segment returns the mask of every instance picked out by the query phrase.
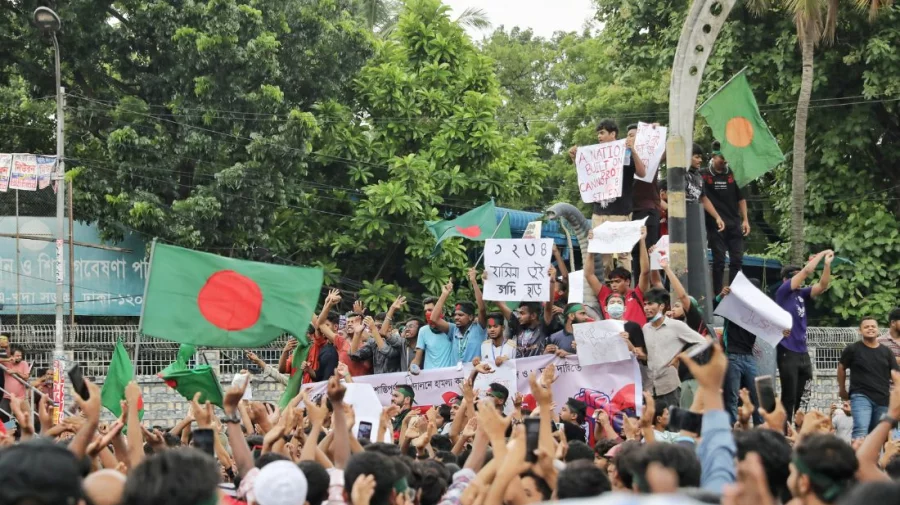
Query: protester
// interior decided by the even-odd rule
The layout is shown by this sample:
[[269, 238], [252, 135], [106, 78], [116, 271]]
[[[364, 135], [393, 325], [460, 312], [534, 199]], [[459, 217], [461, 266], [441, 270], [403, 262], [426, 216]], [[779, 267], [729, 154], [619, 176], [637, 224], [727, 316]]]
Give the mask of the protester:
[[[597, 297], [604, 318], [623, 319], [634, 322], [643, 326], [647, 321], [643, 311], [644, 299], [644, 294], [650, 287], [650, 271], [649, 254], [643, 240], [646, 236], [646, 227], [642, 227], [638, 247], [640, 251], [640, 260], [642, 268], [637, 287], [632, 289], [632, 273], [621, 267], [606, 271], [610, 285], [608, 286], [600, 281], [595, 272], [593, 254], [587, 254], [584, 265], [585, 279]], [[624, 299], [624, 305], [610, 304], [609, 300], [613, 293]], [[591, 230], [588, 236], [593, 237]]]
[[426, 325], [423, 320], [414, 317], [407, 320], [404, 324], [397, 338], [403, 339], [400, 346], [400, 363], [401, 371], [405, 372], [410, 370], [410, 365], [412, 365], [416, 356], [419, 329]]
[[[592, 229], [596, 228], [605, 222], [615, 222], [630, 221], [633, 207], [633, 186], [635, 177], [645, 177], [646, 169], [644, 162], [633, 150], [634, 144], [634, 136], [628, 136], [626, 140], [626, 152], [623, 171], [621, 196], [613, 199], [604, 200], [593, 203]], [[619, 267], [630, 273], [632, 268], [632, 260], [630, 251], [616, 255], [608, 254], [601, 255], [605, 272], [611, 272], [615, 266], [614, 259]], [[611, 119], [603, 119], [596, 128], [598, 143], [601, 144], [616, 141], [619, 131], [617, 124]], [[574, 162], [576, 158], [578, 145], [570, 148], [569, 153], [570, 159]]]
[[[647, 234], [644, 239], [645, 247], [650, 248], [656, 244], [661, 236], [660, 231], [660, 210], [661, 200], [658, 186], [659, 176], [659, 170], [657, 170], [652, 179], [648, 182], [635, 178], [633, 184], [633, 208], [631, 220], [637, 220], [646, 219]], [[634, 276], [638, 276], [642, 270], [639, 258], [640, 251], [637, 245], [632, 251], [633, 258], [631, 270]], [[626, 127], [627, 137], [633, 144], [637, 134], [638, 124], [631, 124]], [[655, 128], [658, 124], [651, 125]]]
[[[777, 363], [781, 386], [781, 401], [787, 413], [787, 419], [791, 420], [795, 411], [799, 406], [807, 382], [812, 379], [812, 366], [808, 352], [807, 341], [807, 328], [808, 316], [806, 303], [824, 293], [829, 287], [831, 272], [831, 265], [834, 258], [834, 251], [826, 250], [814, 255], [802, 269], [795, 266], [787, 266], [782, 269], [781, 276], [783, 283], [776, 292], [775, 301], [792, 316], [792, 325], [789, 335], [781, 340], [777, 347]], [[802, 287], [807, 278], [815, 272], [817, 265], [824, 259], [825, 266], [822, 275], [817, 283], [809, 287]]]
[[449, 367], [453, 365], [452, 342], [448, 334], [437, 329], [432, 317], [443, 318], [442, 314], [434, 311], [438, 298], [428, 297], [423, 302], [426, 326], [421, 327], [418, 334], [416, 348], [416, 355], [412, 364], [423, 369], [431, 369]]
[[[878, 343], [879, 330], [875, 317], [862, 318], [859, 331], [863, 339], [846, 346], [842, 351], [837, 371], [839, 394], [842, 400], [850, 402], [853, 424], [852, 439], [862, 439], [872, 431], [887, 411], [891, 385], [891, 370], [900, 371], [900, 367], [890, 349]], [[851, 371], [849, 394], [846, 388], [846, 372]]]
[[549, 332], [549, 323], [552, 318], [552, 304], [548, 301], [542, 310], [541, 303], [527, 302], [520, 305], [514, 314], [504, 302], [495, 303], [500, 309], [510, 328], [510, 340], [516, 343], [516, 358], [528, 357], [542, 354], [547, 343]]
[[709, 247], [713, 256], [712, 272], [714, 293], [720, 293], [724, 285], [724, 275], [726, 251], [729, 259], [729, 281], [733, 280], [737, 273], [741, 271], [744, 251], [743, 237], [749, 235], [750, 229], [746, 201], [722, 153], [716, 148], [713, 153], [709, 169], [703, 174], [704, 186], [703, 194], [711, 203], [716, 213], [707, 212], [707, 231]]
[[[753, 404], [758, 405], [757, 391], [755, 381], [758, 373], [757, 368], [757, 360], [753, 354], [753, 350], [757, 336], [727, 318], [723, 318], [724, 323], [722, 336], [729, 362], [729, 367], [724, 390], [724, 398], [726, 407], [733, 423], [737, 421], [737, 412], [739, 393], [741, 389], [749, 390], [749, 397]], [[721, 303], [730, 293], [730, 287], [725, 287], [716, 298], [716, 304]], [[755, 411], [753, 415], [755, 424], [762, 424], [762, 417]], [[749, 279], [754, 286], [759, 288], [761, 283], [756, 279]]]
[[[442, 319], [443, 308], [448, 296], [452, 291], [453, 285], [451, 281], [445, 285], [432, 313], [431, 320], [437, 330], [450, 336], [452, 344], [452, 358], [459, 367], [464, 363], [470, 363], [480, 355], [482, 343], [486, 340], [486, 311], [480, 288], [477, 281], [476, 272], [474, 268], [471, 268], [468, 275], [477, 303], [465, 302], [458, 302], [454, 309], [454, 326]], [[477, 316], [476, 318], [476, 303], [477, 304]]]
[[477, 364], [484, 360], [496, 368], [508, 361], [516, 358], [517, 349], [514, 341], [506, 338], [503, 321], [503, 315], [500, 313], [492, 313], [487, 315], [487, 321], [486, 330], [488, 338], [481, 345], [480, 358], [472, 362]]
[[14, 345], [9, 347], [9, 360], [2, 364], [6, 367], [4, 374], [4, 388], [2, 400], [0, 403], [0, 413], [3, 417], [4, 423], [10, 419], [3, 413], [11, 411], [12, 402], [19, 399], [26, 399], [27, 386], [31, 371], [31, 366], [28, 362], [24, 360], [24, 352], [22, 348]]
[[891, 310], [888, 319], [888, 330], [886, 334], [879, 336], [878, 341], [880, 344], [889, 348], [899, 363], [900, 363], [900, 306]]
[[574, 341], [575, 343], [573, 325], [593, 321], [587, 315], [587, 313], [583, 305], [579, 303], [570, 303], [564, 308], [565, 325], [563, 329], [551, 335], [548, 344], [545, 349], [545, 354], [555, 354], [560, 357], [564, 357], [575, 353]]

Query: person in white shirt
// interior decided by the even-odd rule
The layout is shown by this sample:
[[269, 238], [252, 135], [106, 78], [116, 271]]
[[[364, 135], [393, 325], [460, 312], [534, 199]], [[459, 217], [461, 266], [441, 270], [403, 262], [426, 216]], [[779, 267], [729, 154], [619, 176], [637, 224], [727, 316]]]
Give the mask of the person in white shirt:
[[486, 329], [488, 339], [481, 343], [481, 347], [480, 356], [473, 361], [473, 364], [477, 366], [480, 362], [485, 362], [489, 364], [493, 367], [498, 367], [509, 360], [515, 359], [516, 353], [516, 349], [515, 342], [506, 338], [504, 327], [504, 320], [502, 314], [496, 313], [487, 314]]
[[853, 423], [850, 403], [846, 401], [840, 404], [834, 403], [831, 407], [831, 413], [832, 423], [834, 427], [836, 436], [841, 439], [849, 443], [851, 443]]

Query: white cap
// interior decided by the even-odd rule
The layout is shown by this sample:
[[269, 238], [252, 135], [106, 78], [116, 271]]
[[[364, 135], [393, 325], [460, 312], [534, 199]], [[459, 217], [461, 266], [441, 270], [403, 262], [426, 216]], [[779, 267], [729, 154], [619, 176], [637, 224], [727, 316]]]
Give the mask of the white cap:
[[256, 477], [253, 484], [253, 499], [257, 505], [304, 505], [308, 488], [307, 481], [304, 474], [297, 465], [289, 461], [275, 461], [264, 466]]

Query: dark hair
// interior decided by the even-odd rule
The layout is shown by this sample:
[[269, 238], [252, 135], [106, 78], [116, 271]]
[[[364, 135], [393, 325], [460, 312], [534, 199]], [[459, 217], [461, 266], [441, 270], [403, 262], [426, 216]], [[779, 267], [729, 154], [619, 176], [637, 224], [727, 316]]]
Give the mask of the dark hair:
[[[462, 311], [467, 314], [475, 314], [476, 310], [476, 306], [474, 303], [467, 301], [460, 301], [455, 305], [461, 307]], [[455, 306], [454, 309], [455, 312]]]
[[438, 416], [440, 416], [444, 421], [446, 423], [451, 421], [451, 417], [452, 409], [450, 405], [443, 404], [438, 407], [437, 412]]
[[494, 319], [500, 323], [501, 324], [498, 325], [503, 326], [504, 317], [501, 313], [497, 312], [492, 312], [487, 314], [486, 319]]
[[862, 323], [868, 320], [872, 320], [876, 322], [876, 324], [878, 323], [878, 319], [874, 316], [870, 315], [865, 315], [867, 316], [863, 316], [860, 320], [860, 326], [862, 326]]
[[306, 334], [309, 335], [314, 335], [316, 332], [317, 331], [314, 325], [309, 323]]
[[122, 505], [156, 505], [163, 503], [170, 505], [193, 505], [208, 501], [217, 495], [218, 485], [220, 479], [218, 463], [210, 456], [196, 449], [190, 448], [178, 448], [164, 451], [150, 456], [132, 470], [126, 483], [122, 501]]
[[692, 156], [697, 155], [704, 156], [704, 152], [702, 147], [698, 144], [697, 143], [693, 143], [692, 148]]
[[629, 124], [626, 128], [626, 132], [630, 132], [629, 131], [638, 129], [639, 125], [636, 123], [631, 123], [633, 124]]
[[652, 444], [643, 448], [637, 462], [635, 475], [639, 477], [638, 484], [641, 492], [648, 493], [646, 471], [649, 465], [655, 462], [666, 468], [674, 470], [678, 477], [678, 487], [700, 487], [701, 465], [694, 448], [690, 448], [679, 444]]
[[865, 505], [895, 503], [900, 492], [900, 483], [895, 481], [887, 482], [882, 481], [880, 482], [871, 482], [863, 483], [854, 487], [841, 502], [844, 505]]
[[653, 424], [656, 424], [659, 417], [663, 416], [665, 411], [670, 407], [664, 402], [657, 402], [655, 406], [655, 411], [653, 420]]
[[387, 313], [385, 312], [379, 312], [375, 314], [374, 319], [377, 320], [384, 321], [385, 317], [386, 319]]
[[541, 304], [537, 302], [527, 302], [522, 304], [519, 306], [526, 308], [531, 315], [538, 315], [541, 310]]
[[435, 460], [439, 461], [445, 465], [450, 464], [457, 464], [457, 456], [451, 452], [446, 450], [441, 450], [435, 452]]
[[542, 497], [542, 500], [545, 501], [549, 500], [552, 496], [552, 490], [546, 481], [546, 480], [539, 476], [531, 470], [529, 470], [519, 476], [522, 479], [527, 478], [531, 478], [535, 482], [535, 486]]
[[579, 460], [569, 464], [559, 473], [557, 483], [557, 498], [561, 500], [573, 498], [584, 498], [595, 497], [611, 490], [611, 484], [606, 473], [589, 461]]
[[792, 455], [792, 449], [785, 436], [772, 430], [762, 429], [755, 430], [739, 431], [734, 431], [734, 439], [736, 446], [738, 460], [744, 460], [748, 452], [756, 452], [760, 456], [768, 482], [769, 489], [772, 495], [783, 503], [788, 503], [792, 497], [786, 483], [790, 472], [789, 467]]
[[616, 267], [610, 271], [607, 277], [610, 280], [618, 278], [628, 281], [632, 280], [632, 274], [626, 269], [622, 267]]
[[432, 438], [430, 443], [432, 447], [435, 451], [448, 451], [452, 450], [453, 444], [449, 436], [441, 434], [435, 434]]
[[420, 327], [425, 326], [425, 323], [423, 319], [418, 317], [412, 317], [405, 322], [406, 326], [412, 322], [416, 322], [419, 326]]
[[713, 140], [711, 144], [711, 150], [716, 151], [720, 150], [721, 148], [721, 143], [717, 140]]
[[889, 322], [892, 323], [896, 321], [900, 320], [900, 307], [899, 307], [892, 309], [889, 315]]
[[509, 390], [504, 386], [498, 383], [490, 383], [489, 387], [492, 392], [495, 391], [501, 393], [504, 403], [509, 397]]
[[290, 461], [290, 459], [283, 455], [279, 453], [273, 452], [268, 452], [258, 457], [255, 462], [255, 467], [259, 469], [263, 468], [270, 463], [277, 461]]
[[397, 457], [401, 455], [401, 451], [399, 446], [391, 443], [377, 442], [373, 442], [373, 443], [365, 447], [365, 451], [375, 452], [391, 457]]
[[3, 481], [0, 487], [0, 503], [6, 504], [27, 503], [43, 503], [48, 504], [76, 502], [83, 496], [79, 464], [73, 454], [63, 446], [43, 439], [35, 439], [0, 450], [0, 472]]
[[809, 477], [811, 489], [818, 498], [827, 503], [833, 503], [843, 494], [854, 481], [854, 476], [858, 468], [858, 461], [854, 452], [850, 445], [832, 435], [817, 434], [809, 436], [794, 448], [794, 463], [796, 467], [805, 466], [807, 471], [798, 468], [801, 474], [805, 474]]
[[344, 471], [344, 491], [349, 495], [356, 480], [361, 475], [372, 475], [375, 480], [375, 488], [370, 505], [389, 505], [389, 501], [394, 488], [394, 484], [398, 478], [398, 472], [391, 458], [377, 452], [365, 451], [351, 456]]
[[619, 130], [616, 122], [612, 119], [607, 118], [600, 121], [596, 128], [596, 132], [599, 132], [601, 130], [605, 130], [608, 132], [615, 132], [617, 135]]
[[412, 474], [415, 481], [420, 492], [420, 505], [436, 505], [446, 491], [451, 477], [448, 470], [443, 463], [433, 460], [417, 461], [413, 466]]
[[433, 296], [429, 296], [424, 299], [422, 303], [423, 303], [423, 307], [425, 305], [432, 304], [436, 304], [438, 300], [438, 298]]
[[888, 462], [884, 467], [884, 471], [894, 480], [900, 479], [900, 455], [894, 454]]
[[340, 316], [341, 315], [336, 312], [332, 311], [330, 311], [327, 316], [327, 321], [331, 322], [331, 323], [336, 325], [339, 324], [340, 320]]
[[579, 440], [569, 443], [569, 450], [566, 452], [565, 461], [567, 463], [582, 460], [594, 461], [594, 452], [588, 444]]
[[657, 183], [657, 184], [659, 191], [666, 191], [668, 190], [668, 186], [667, 179], [660, 177]]
[[328, 490], [330, 479], [326, 469], [319, 463], [314, 461], [300, 461], [298, 466], [306, 478], [308, 487], [307, 490], [306, 499], [310, 505], [320, 505], [328, 498]]
[[[585, 431], [580, 424], [569, 422], [562, 423], [564, 433], [570, 446], [577, 441], [584, 442], [585, 440]], [[576, 413], [579, 419], [583, 419], [581, 414]]]
[[780, 275], [782, 279], [788, 279], [794, 276], [798, 272], [803, 268], [796, 265], [787, 265], [782, 268]]
[[23, 353], [22, 354], [24, 358], [25, 353], [24, 348], [18, 345], [13, 344], [11, 345], [10, 345], [8, 349], [8, 353], [10, 357], [14, 355], [17, 352]]
[[396, 390], [401, 390], [406, 392], [409, 393], [404, 395], [404, 396], [408, 398], [412, 401], [415, 397], [415, 392], [411, 385], [405, 384], [401, 384], [396, 386]]
[[669, 303], [670, 297], [669, 292], [662, 288], [653, 288], [646, 292], [644, 298], [646, 303], [657, 304], [661, 304], [665, 305]]
[[599, 456], [600, 457], [607, 458], [606, 454], [614, 447], [620, 443], [613, 439], [602, 439], [596, 441], [594, 448], [595, 457]]

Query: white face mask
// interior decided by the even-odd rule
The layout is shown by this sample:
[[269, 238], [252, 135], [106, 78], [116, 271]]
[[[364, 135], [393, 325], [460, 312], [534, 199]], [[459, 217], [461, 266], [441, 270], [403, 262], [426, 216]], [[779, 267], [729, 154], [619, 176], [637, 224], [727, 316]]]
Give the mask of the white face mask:
[[618, 319], [624, 315], [625, 309], [624, 305], [620, 304], [611, 304], [607, 306], [607, 312], [611, 318]]
[[664, 315], [662, 311], [660, 311], [648, 322], [652, 323], [655, 322], [662, 318]]

